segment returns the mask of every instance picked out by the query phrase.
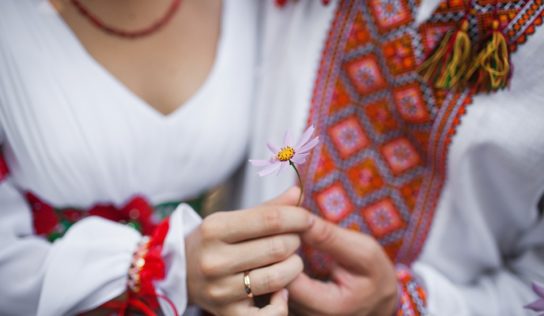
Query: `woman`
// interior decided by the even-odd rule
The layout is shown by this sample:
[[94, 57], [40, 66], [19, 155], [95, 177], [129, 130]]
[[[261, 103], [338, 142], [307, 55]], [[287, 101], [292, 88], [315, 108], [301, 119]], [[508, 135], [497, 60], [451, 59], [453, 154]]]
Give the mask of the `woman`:
[[[228, 315], [243, 314], [286, 315], [286, 293], [280, 290], [302, 270], [301, 260], [293, 254], [300, 241], [294, 234], [310, 226], [309, 216], [299, 208], [263, 205], [249, 211], [215, 215], [200, 226], [200, 218], [189, 205], [179, 202], [192, 200], [227, 178], [241, 162], [246, 144], [254, 57], [255, 17], [253, 1], [179, 0], [98, 0], [20, 0], [0, 2], [0, 141], [5, 164], [0, 190], [0, 315], [53, 315], [76, 314], [91, 310], [102, 311], [137, 309], [143, 312], [161, 307], [166, 314], [174, 310], [181, 314], [189, 303], [200, 305], [217, 314]], [[259, 310], [252, 305], [248, 296], [274, 292], [271, 304]], [[292, 191], [275, 203], [294, 204]], [[278, 218], [290, 219], [279, 223]]]

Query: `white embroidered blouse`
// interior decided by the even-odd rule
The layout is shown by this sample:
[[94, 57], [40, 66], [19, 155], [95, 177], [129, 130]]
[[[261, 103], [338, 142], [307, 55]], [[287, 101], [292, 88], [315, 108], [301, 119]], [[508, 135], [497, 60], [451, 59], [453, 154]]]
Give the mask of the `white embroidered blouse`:
[[[60, 17], [46, 0], [0, 0], [0, 145], [10, 170], [8, 178], [0, 184], [0, 315], [58, 315], [73, 314], [93, 308], [125, 291], [128, 267], [140, 235], [132, 228], [97, 218], [89, 218], [76, 223], [64, 237], [51, 244], [43, 239], [33, 236], [32, 215], [21, 193], [29, 190], [53, 206], [87, 208], [99, 203], [111, 203], [120, 206], [135, 195], [142, 195], [154, 203], [192, 199], [227, 178], [241, 162], [246, 146], [253, 75], [255, 24], [252, 1], [224, 0], [220, 38], [215, 62], [206, 81], [193, 97], [170, 115], [161, 115], [120, 83], [89, 55]], [[180, 312], [186, 307], [184, 236], [200, 222], [198, 215], [188, 206], [183, 204], [172, 215], [163, 253], [167, 266], [167, 278], [157, 285], [157, 290], [174, 301]]]
[[[530, 281], [544, 282], [544, 221], [539, 215], [537, 205], [544, 192], [544, 57], [544, 27], [540, 27], [513, 55], [514, 75], [509, 89], [488, 95], [476, 96], [454, 138], [448, 154], [448, 176], [422, 253], [413, 266], [416, 273], [423, 279], [428, 295], [428, 310], [431, 315], [475, 316], [480, 315], [533, 315], [524, 306], [538, 298], [530, 289]], [[313, 90], [322, 53], [338, 1], [333, 1], [327, 7], [314, 0], [293, 2], [279, 10], [269, 1], [263, 0], [261, 53], [259, 65], [259, 86], [256, 101], [257, 108], [249, 157], [267, 157], [266, 141], [278, 142], [286, 129], [302, 132], [307, 121]], [[244, 205], [251, 205], [274, 196], [295, 183], [293, 173], [285, 172], [277, 177], [259, 178], [252, 167], [248, 166], [245, 175]], [[417, 21], [425, 21], [441, 0], [422, 0]]]

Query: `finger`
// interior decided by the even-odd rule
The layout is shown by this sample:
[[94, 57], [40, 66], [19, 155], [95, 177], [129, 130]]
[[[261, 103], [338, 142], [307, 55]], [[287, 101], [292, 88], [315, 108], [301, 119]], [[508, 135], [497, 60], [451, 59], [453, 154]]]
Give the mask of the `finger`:
[[[303, 271], [303, 264], [301, 259], [297, 255], [293, 255], [284, 261], [265, 267], [249, 271], [249, 276], [251, 293], [256, 296], [275, 292], [284, 288], [296, 278]], [[245, 289], [243, 272], [224, 278], [216, 284], [216, 288], [215, 292], [219, 294], [216, 298], [224, 303], [239, 301], [248, 297]]]
[[328, 314], [334, 314], [333, 307], [338, 305], [342, 300], [342, 289], [334, 283], [328, 282], [324, 282], [313, 279], [302, 272], [293, 282], [289, 284], [288, 288], [290, 296], [290, 300], [289, 305], [296, 311], [301, 314], [307, 315]]
[[297, 186], [293, 186], [281, 194], [277, 197], [270, 200], [264, 203], [264, 205], [287, 205], [296, 206], [299, 197], [301, 193], [301, 189]]
[[274, 293], [271, 298], [270, 304], [264, 307], [259, 311], [257, 315], [262, 316], [279, 316], [288, 315], [288, 298], [289, 294], [287, 289], [283, 289]]
[[254, 269], [258, 267], [267, 266], [285, 260], [296, 252], [300, 245], [300, 239], [299, 235], [293, 234], [287, 234], [261, 238], [235, 244], [228, 245], [222, 249], [223, 255], [219, 254], [218, 258], [226, 258], [221, 260], [228, 261], [228, 263], [221, 264], [224, 275], [232, 274]]
[[288, 316], [288, 293], [286, 289], [281, 289], [273, 294], [271, 298], [270, 304], [260, 309], [253, 305], [252, 300], [248, 299], [243, 300], [237, 303], [232, 304], [225, 308], [222, 315], [245, 315], [268, 316]]
[[291, 255], [288, 259], [269, 266], [253, 270], [248, 273], [252, 281], [251, 290], [254, 295], [261, 295], [275, 292], [285, 287], [295, 279], [303, 270], [303, 264], [301, 258], [297, 255]]
[[381, 252], [379, 244], [371, 238], [364, 234], [339, 227], [331, 223], [320, 218], [316, 217], [314, 224], [305, 232], [301, 236], [302, 242], [326, 253], [332, 256], [334, 260], [350, 270], [356, 272], [367, 272], [371, 265], [373, 257]]
[[305, 209], [292, 206], [266, 205], [247, 210], [214, 213], [207, 218], [201, 226], [204, 236], [208, 236], [212, 239], [219, 239], [228, 243], [234, 243], [247, 240], [274, 235], [289, 233], [300, 233], [308, 229], [313, 224], [313, 217]]

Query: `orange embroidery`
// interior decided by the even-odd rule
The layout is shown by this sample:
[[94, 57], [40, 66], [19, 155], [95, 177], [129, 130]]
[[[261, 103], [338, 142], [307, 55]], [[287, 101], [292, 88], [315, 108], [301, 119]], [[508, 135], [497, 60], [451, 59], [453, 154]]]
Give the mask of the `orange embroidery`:
[[[468, 14], [463, 0], [444, 0], [427, 22], [417, 28], [413, 23], [418, 1], [408, 0], [342, 0], [339, 4], [326, 41], [315, 83], [309, 122], [315, 126], [322, 141], [303, 171], [304, 180], [308, 187], [305, 198], [305, 206], [321, 216], [342, 226], [375, 235], [393, 261], [409, 264], [419, 255], [428, 233], [446, 176], [447, 157], [449, 145], [466, 107], [471, 103], [473, 91], [447, 91], [434, 89], [421, 79], [415, 70], [435, 48], [447, 32], [457, 27], [462, 19], [467, 19], [469, 25], [468, 34], [474, 42], [482, 41], [488, 36], [490, 23], [498, 19], [512, 53], [542, 22], [544, 7], [542, 0], [471, 0]], [[309, 271], [315, 275], [326, 276], [332, 259], [307, 247], [303, 251]]]

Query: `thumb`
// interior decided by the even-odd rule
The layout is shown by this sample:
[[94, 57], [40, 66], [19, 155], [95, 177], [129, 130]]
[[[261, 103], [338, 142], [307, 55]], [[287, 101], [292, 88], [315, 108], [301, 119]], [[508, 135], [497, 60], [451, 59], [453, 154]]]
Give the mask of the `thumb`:
[[342, 228], [317, 216], [313, 224], [301, 237], [303, 243], [331, 255], [338, 264], [351, 271], [363, 273], [369, 271], [364, 267], [368, 265], [369, 257], [375, 253], [376, 242], [371, 238], [361, 233]]
[[[302, 272], [288, 287], [292, 298], [291, 303], [295, 310], [300, 310], [300, 314], [306, 314], [311, 315], [320, 314], [316, 311], [324, 312], [339, 304], [342, 294], [341, 290], [338, 285], [332, 282], [326, 282], [310, 278], [309, 276]], [[302, 313], [302, 310], [306, 310], [306, 313]]]
[[299, 197], [301, 193], [301, 189], [297, 186], [293, 186], [278, 196], [264, 203], [266, 205], [283, 205], [298, 206], [295, 204], [297, 204]]

